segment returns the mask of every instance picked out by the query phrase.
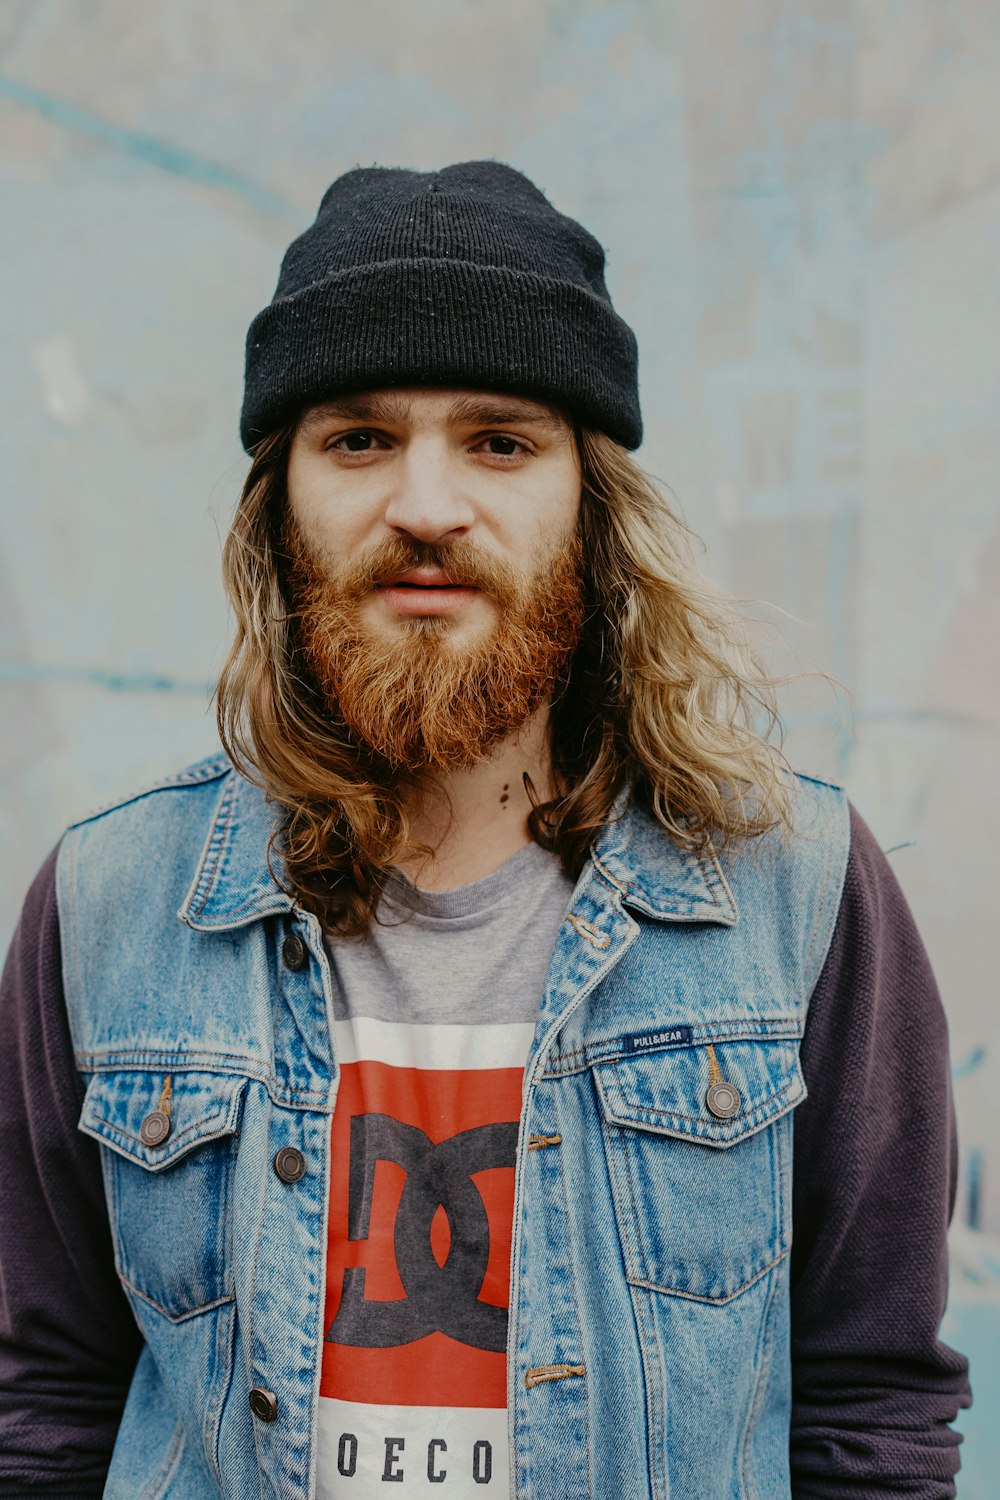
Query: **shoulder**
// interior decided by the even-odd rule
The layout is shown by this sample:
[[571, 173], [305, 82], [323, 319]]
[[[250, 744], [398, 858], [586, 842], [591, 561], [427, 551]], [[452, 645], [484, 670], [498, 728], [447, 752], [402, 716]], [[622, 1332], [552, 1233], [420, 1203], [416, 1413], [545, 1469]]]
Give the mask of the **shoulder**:
[[839, 920], [843, 923], [854, 912], [863, 910], [870, 913], [882, 908], [905, 907], [905, 899], [888, 858], [869, 825], [840, 785], [796, 774], [793, 798], [793, 834], [788, 846], [800, 859], [803, 852], [816, 851], [821, 842], [827, 846], [841, 896]]
[[845, 789], [839, 783], [794, 771], [789, 778], [789, 794], [793, 838], [809, 843], [820, 836], [833, 834], [845, 839], [849, 837], [850, 806]]
[[771, 944], [796, 952], [807, 987], [814, 985], [832, 940], [842, 902], [851, 849], [851, 807], [843, 786], [814, 777], [792, 772], [787, 785], [789, 821], [755, 838], [730, 841], [719, 854], [719, 861], [743, 920], [769, 932]]
[[69, 824], [68, 832], [102, 821], [113, 820], [115, 814], [124, 813], [166, 793], [203, 791], [228, 775], [236, 774], [227, 756], [221, 751], [188, 765], [167, 776], [128, 792], [84, 814]]
[[256, 793], [221, 752], [183, 768], [87, 813], [69, 825], [60, 843], [56, 879], [61, 917], [82, 910], [116, 909], [124, 913], [139, 903], [164, 900], [179, 905], [228, 798], [233, 798], [237, 784], [252, 794]]
[[751, 879], [759, 880], [764, 873], [770, 881], [782, 884], [806, 883], [800, 888], [833, 888], [839, 893], [845, 877], [851, 839], [851, 806], [844, 788], [833, 782], [791, 771], [786, 780], [788, 820], [755, 837], [732, 839], [725, 844], [720, 857], [728, 877], [739, 880], [743, 871]]

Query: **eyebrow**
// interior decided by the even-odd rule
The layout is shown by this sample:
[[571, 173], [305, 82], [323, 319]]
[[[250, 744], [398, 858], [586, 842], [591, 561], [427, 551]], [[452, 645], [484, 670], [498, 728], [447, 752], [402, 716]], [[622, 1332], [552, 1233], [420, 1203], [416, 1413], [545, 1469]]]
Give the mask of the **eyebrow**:
[[[456, 398], [448, 408], [446, 419], [450, 424], [477, 426], [502, 426], [527, 423], [554, 432], [564, 432], [568, 424], [552, 408], [521, 400], [513, 396], [498, 394], [490, 397], [468, 396]], [[302, 418], [303, 429], [309, 429], [331, 420], [349, 420], [389, 425], [404, 425], [411, 415], [412, 402], [389, 391], [350, 394], [312, 407]]]

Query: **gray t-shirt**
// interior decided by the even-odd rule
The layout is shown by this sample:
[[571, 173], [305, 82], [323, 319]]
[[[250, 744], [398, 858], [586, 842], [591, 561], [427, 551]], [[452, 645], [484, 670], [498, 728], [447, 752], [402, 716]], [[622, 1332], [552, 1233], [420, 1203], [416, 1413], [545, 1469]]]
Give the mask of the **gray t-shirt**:
[[365, 940], [332, 942], [328, 949], [338, 984], [334, 1002], [337, 1021], [356, 1015], [403, 1023], [459, 1023], [534, 1022], [559, 923], [567, 910], [573, 887], [554, 856], [530, 842], [486, 878], [446, 892], [421, 891], [401, 873], [391, 879], [383, 897], [383, 923], [374, 924]]
[[482, 880], [444, 893], [420, 891], [402, 874], [391, 880], [383, 898], [382, 919], [362, 940], [332, 940], [327, 945], [335, 978], [334, 1047], [341, 1075], [332, 1132], [325, 1336], [319, 1412], [318, 1500], [374, 1500], [392, 1482], [397, 1499], [437, 1492], [446, 1479], [449, 1494], [507, 1497], [506, 1334], [515, 1153], [524, 1067], [554, 942], [573, 890], [555, 858], [531, 843]]

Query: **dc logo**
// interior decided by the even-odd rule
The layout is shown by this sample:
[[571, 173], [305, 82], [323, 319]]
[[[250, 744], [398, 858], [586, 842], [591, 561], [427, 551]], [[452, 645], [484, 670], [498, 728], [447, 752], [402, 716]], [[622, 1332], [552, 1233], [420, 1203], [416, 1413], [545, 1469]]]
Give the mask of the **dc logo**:
[[[364, 1299], [365, 1268], [345, 1269], [340, 1307], [325, 1336], [328, 1341], [355, 1347], [384, 1349], [407, 1344], [436, 1331], [478, 1349], [501, 1353], [506, 1346], [507, 1310], [478, 1300], [489, 1258], [490, 1239], [488, 1214], [472, 1174], [491, 1168], [515, 1165], [518, 1123], [481, 1125], [434, 1144], [421, 1129], [381, 1114], [355, 1115], [351, 1121], [348, 1199], [348, 1233], [351, 1240], [368, 1239], [376, 1162], [393, 1161], [407, 1173], [394, 1224], [393, 1245], [398, 1273], [406, 1294], [405, 1299], [385, 1302]], [[437, 1263], [431, 1243], [431, 1223], [440, 1207], [446, 1214], [451, 1235], [450, 1248], [443, 1267]]]

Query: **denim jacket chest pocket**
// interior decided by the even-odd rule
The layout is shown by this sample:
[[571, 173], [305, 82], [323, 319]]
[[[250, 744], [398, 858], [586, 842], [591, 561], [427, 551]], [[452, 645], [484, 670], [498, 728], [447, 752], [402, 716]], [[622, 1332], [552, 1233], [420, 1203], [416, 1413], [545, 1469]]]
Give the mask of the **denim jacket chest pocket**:
[[791, 1243], [791, 1110], [805, 1095], [796, 1039], [738, 1038], [615, 1057], [595, 1067], [594, 1077], [601, 1110], [616, 1213], [628, 1279], [637, 1285], [705, 1302], [724, 1303], [739, 1295], [787, 1254]]
[[245, 1077], [212, 1073], [125, 1070], [94, 1073], [87, 1088], [78, 1128], [100, 1142], [117, 1271], [127, 1289], [174, 1322], [233, 1299], [230, 1206], [241, 1103], [247, 1082]]

